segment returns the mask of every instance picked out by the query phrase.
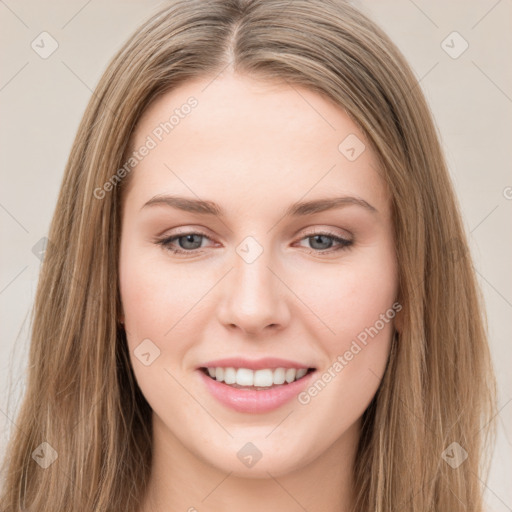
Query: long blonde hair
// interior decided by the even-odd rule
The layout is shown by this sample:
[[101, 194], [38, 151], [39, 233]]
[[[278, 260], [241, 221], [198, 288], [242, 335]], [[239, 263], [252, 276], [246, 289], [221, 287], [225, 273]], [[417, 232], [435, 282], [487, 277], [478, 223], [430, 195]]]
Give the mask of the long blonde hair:
[[[175, 0], [143, 24], [112, 60], [92, 96], [81, 123], [70, 154], [49, 235], [50, 243], [42, 266], [34, 310], [27, 387], [5, 461], [4, 487], [0, 501], [1, 512], [34, 511], [137, 511], [146, 488], [151, 468], [151, 411], [133, 376], [124, 332], [117, 321], [120, 310], [118, 275], [121, 194], [126, 179], [99, 198], [93, 192], [106, 184], [124, 163], [131, 135], [143, 111], [155, 98], [192, 78], [214, 77], [229, 64], [240, 74], [302, 86], [320, 94], [342, 107], [370, 141], [392, 196], [403, 325], [392, 347], [385, 376], [365, 414], [354, 472], [357, 489], [357, 511], [378, 512], [405, 510], [410, 512], [483, 510], [480, 483], [485, 468], [483, 454], [495, 406], [495, 387], [487, 341], [483, 302], [475, 278], [461, 217], [431, 114], [418, 83], [400, 52], [379, 27], [348, 3], [334, 0]], [[33, 453], [40, 444], [58, 459], [45, 470], [36, 462]], [[448, 458], [459, 457], [457, 468]]]

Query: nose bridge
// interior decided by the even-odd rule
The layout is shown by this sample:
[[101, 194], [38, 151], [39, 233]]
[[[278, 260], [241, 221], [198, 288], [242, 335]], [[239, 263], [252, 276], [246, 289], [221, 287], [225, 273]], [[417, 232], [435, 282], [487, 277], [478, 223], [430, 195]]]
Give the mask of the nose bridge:
[[272, 250], [264, 248], [254, 237], [247, 237], [237, 246], [233, 261], [234, 269], [224, 289], [220, 318], [225, 325], [234, 325], [248, 332], [258, 332], [269, 326], [282, 327], [288, 320], [287, 307], [283, 295], [283, 287], [279, 279], [275, 276], [273, 267], [277, 266], [272, 260]]

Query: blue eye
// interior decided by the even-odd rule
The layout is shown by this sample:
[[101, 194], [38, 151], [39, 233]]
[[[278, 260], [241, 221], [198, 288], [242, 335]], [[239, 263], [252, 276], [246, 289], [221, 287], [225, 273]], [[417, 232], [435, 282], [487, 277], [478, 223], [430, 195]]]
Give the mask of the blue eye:
[[[339, 251], [347, 248], [352, 245], [353, 241], [342, 238], [331, 233], [316, 233], [307, 236], [302, 239], [305, 240], [309, 240], [312, 245], [314, 249], [319, 249], [321, 253], [330, 253]], [[332, 249], [333, 245], [334, 245], [339, 244], [336, 248]], [[319, 252], [315, 250], [314, 252]]]
[[201, 240], [204, 236], [198, 233], [192, 233], [188, 234], [177, 236], [167, 240], [170, 249], [174, 251], [179, 251], [182, 249], [173, 249], [170, 245], [174, 240], [178, 240], [179, 244], [182, 248], [186, 250], [185, 252], [189, 252], [189, 250], [195, 250], [201, 247]]
[[[190, 232], [169, 237], [159, 240], [155, 243], [162, 246], [167, 250], [175, 254], [190, 254], [192, 255], [202, 247], [202, 239], [206, 239], [211, 240], [208, 236], [203, 233], [197, 232]], [[300, 240], [309, 240], [314, 249], [307, 252], [322, 255], [340, 251], [348, 248], [353, 245], [353, 240], [348, 240], [338, 236], [333, 233], [325, 232], [311, 233]], [[174, 246], [176, 241], [179, 247]], [[336, 246], [333, 250], [332, 246]]]

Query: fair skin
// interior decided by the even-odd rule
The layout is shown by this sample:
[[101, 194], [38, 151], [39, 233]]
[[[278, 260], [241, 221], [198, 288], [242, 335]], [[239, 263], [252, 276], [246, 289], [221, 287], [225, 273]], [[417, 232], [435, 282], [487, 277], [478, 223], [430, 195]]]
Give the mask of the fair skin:
[[[125, 327], [136, 380], [153, 411], [153, 458], [150, 483], [140, 512], [261, 510], [300, 511], [349, 511], [354, 499], [352, 474], [362, 415], [375, 394], [385, 369], [395, 322], [388, 321], [307, 405], [294, 399], [267, 413], [238, 412], [219, 402], [206, 388], [198, 367], [204, 362], [226, 357], [260, 358], [270, 356], [298, 361], [316, 369], [313, 381], [322, 377], [364, 329], [374, 325], [397, 298], [397, 273], [390, 199], [369, 144], [344, 111], [317, 94], [300, 87], [264, 82], [227, 72], [216, 78], [186, 83], [157, 99], [146, 111], [137, 126], [132, 142], [134, 148], [141, 147], [155, 128], [193, 95], [199, 104], [137, 164], [124, 195], [120, 261], [120, 287]], [[354, 204], [300, 216], [283, 216], [292, 203], [342, 196], [359, 197], [377, 211]], [[144, 206], [152, 197], [170, 194], [216, 202], [224, 211], [224, 217], [183, 211], [162, 203]], [[366, 150], [352, 162], [337, 147], [351, 133], [366, 144]], [[236, 250], [247, 236], [253, 237], [264, 251], [250, 264]], [[150, 365], [142, 364], [133, 351], [147, 338], [161, 353]], [[236, 455], [250, 441], [261, 453], [260, 461], [248, 468]], [[188, 253], [176, 255], [156, 241], [180, 234], [168, 246]], [[327, 231], [354, 243], [342, 250], [332, 235], [312, 236]], [[184, 237], [199, 231], [203, 236]]]

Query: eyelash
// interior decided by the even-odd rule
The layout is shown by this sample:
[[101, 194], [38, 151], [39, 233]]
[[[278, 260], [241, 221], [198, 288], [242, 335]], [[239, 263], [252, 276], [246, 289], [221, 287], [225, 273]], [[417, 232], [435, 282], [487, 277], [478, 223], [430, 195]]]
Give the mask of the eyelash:
[[[325, 231], [308, 234], [299, 240], [303, 240], [317, 236], [324, 236], [332, 239], [336, 242], [340, 244], [337, 249], [317, 250], [312, 249], [308, 251], [308, 254], [320, 254], [318, 255], [330, 254], [349, 249], [353, 244], [353, 240], [348, 240], [340, 237], [334, 233]], [[171, 236], [156, 241], [157, 244], [162, 246], [167, 250], [175, 254], [193, 254], [201, 249], [186, 250], [172, 248], [170, 243], [180, 238], [192, 235], [198, 235], [208, 239], [210, 239], [206, 234], [199, 232], [188, 232]]]

